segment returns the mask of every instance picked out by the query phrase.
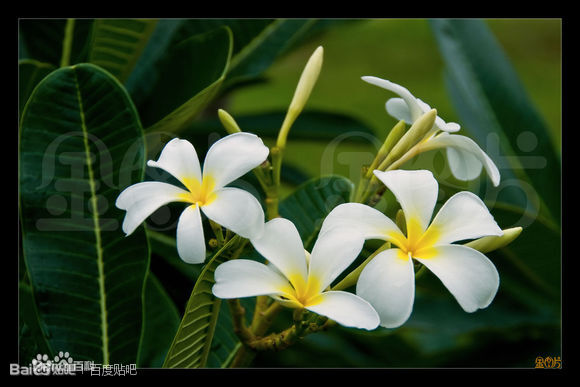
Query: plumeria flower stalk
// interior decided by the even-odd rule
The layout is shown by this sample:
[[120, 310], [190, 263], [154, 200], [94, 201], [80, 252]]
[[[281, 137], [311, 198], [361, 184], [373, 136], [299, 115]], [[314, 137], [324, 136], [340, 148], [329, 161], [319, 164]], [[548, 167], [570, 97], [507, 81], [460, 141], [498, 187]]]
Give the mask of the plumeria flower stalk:
[[[453, 122], [446, 123], [441, 117], [437, 116], [431, 128], [418, 140], [416, 145], [412, 147], [400, 158], [378, 168], [383, 171], [396, 169], [404, 163], [419, 154], [433, 149], [446, 149], [448, 164], [453, 175], [458, 179], [464, 181], [473, 180], [481, 174], [482, 168], [485, 169], [494, 186], [498, 186], [500, 181], [500, 174], [498, 168], [484, 151], [470, 138], [454, 133], [460, 130], [460, 125]], [[386, 101], [386, 110], [392, 116], [411, 125], [432, 108], [420, 99], [415, 97], [404, 87], [384, 79], [371, 76], [364, 76], [361, 80], [398, 94], [400, 98], [392, 98]]]
[[293, 223], [283, 218], [276, 218], [266, 223], [263, 236], [249, 240], [255, 249], [268, 260], [268, 264], [246, 259], [231, 260], [218, 266], [214, 274], [216, 282], [212, 289], [214, 296], [224, 299], [231, 299], [266, 295], [286, 307], [307, 310], [335, 321], [345, 326], [371, 330], [378, 326], [379, 318], [376, 312], [367, 301], [349, 292], [328, 290], [329, 285], [354, 261], [361, 251], [364, 241], [362, 235], [350, 230], [338, 230], [320, 235], [315, 243], [311, 254], [305, 251], [299, 234]]
[[259, 165], [266, 160], [269, 150], [256, 135], [248, 133], [237, 133], [226, 136], [214, 143], [207, 152], [202, 171], [196, 151], [192, 144], [186, 140], [174, 138], [165, 145], [157, 161], [149, 160], [147, 166], [161, 168], [181, 182], [184, 188], [162, 182], [150, 181], [138, 183], [128, 187], [117, 197], [116, 206], [127, 211], [121, 228], [128, 236], [150, 215], [160, 207], [171, 202], [184, 202], [188, 204], [179, 217], [176, 236], [178, 254], [185, 262], [195, 264], [205, 262], [206, 248], [201, 215], [201, 211], [212, 221], [247, 239], [260, 236], [263, 231], [264, 213], [258, 200], [251, 194], [241, 189], [225, 186]]
[[479, 251], [464, 245], [458, 245], [453, 242], [490, 236], [502, 237], [503, 233], [482, 201], [473, 193], [465, 191], [453, 195], [441, 208], [431, 221], [438, 194], [438, 185], [431, 172], [425, 170], [411, 171], [401, 170], [384, 172], [375, 170], [375, 174], [395, 196], [401, 206], [405, 218], [406, 234], [394, 222], [375, 208], [359, 203], [345, 203], [334, 208], [322, 224], [321, 233], [330, 232], [337, 229], [347, 230], [351, 229], [363, 234], [365, 239], [381, 239], [390, 243], [393, 247], [380, 252], [366, 264], [360, 273], [356, 287], [356, 293], [371, 303], [380, 315], [382, 327], [392, 328], [400, 326], [409, 318], [413, 306], [415, 291], [414, 260], [423, 265], [438, 277], [467, 313], [489, 306], [499, 288], [499, 275], [493, 263]]

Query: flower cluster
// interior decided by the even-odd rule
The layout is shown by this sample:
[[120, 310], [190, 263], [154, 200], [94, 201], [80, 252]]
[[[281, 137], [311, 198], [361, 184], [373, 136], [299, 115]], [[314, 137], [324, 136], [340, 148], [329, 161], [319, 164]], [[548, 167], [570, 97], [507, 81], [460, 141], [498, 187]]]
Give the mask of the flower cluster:
[[[405, 323], [411, 315], [415, 296], [415, 267], [424, 267], [436, 275], [467, 313], [490, 305], [499, 287], [499, 275], [493, 263], [474, 246], [456, 243], [471, 239], [486, 241], [494, 237], [494, 249], [501, 245], [500, 239], [513, 240], [515, 233], [502, 231], [481, 199], [471, 192], [458, 192], [446, 201], [433, 217], [440, 187], [432, 173], [426, 170], [403, 170], [399, 168], [405, 161], [424, 151], [440, 148], [446, 149], [448, 162], [455, 177], [462, 180], [473, 180], [485, 169], [493, 184], [499, 185], [500, 174], [492, 160], [469, 138], [454, 133], [461, 129], [458, 124], [445, 121], [429, 106], [400, 85], [375, 77], [362, 77], [365, 81], [393, 92], [400, 96], [386, 101], [386, 112], [411, 126], [407, 133], [391, 136], [382, 156], [371, 169], [369, 176], [393, 194], [400, 206], [404, 221], [396, 223], [365, 200], [338, 205], [326, 217], [311, 252], [306, 251], [297, 229], [291, 221], [277, 216], [277, 208], [267, 223], [260, 202], [249, 192], [225, 186], [253, 169], [266, 191], [279, 183], [279, 168], [288, 130], [304, 105], [320, 70], [323, 52], [321, 48], [315, 51], [302, 76], [275, 148], [270, 151], [257, 136], [241, 131], [230, 116], [220, 110], [221, 121], [234, 132], [213, 144], [207, 153], [202, 171], [195, 149], [186, 139], [172, 139], [163, 149], [157, 161], [149, 161], [148, 166], [163, 169], [175, 177], [184, 187], [153, 181], [142, 182], [129, 187], [118, 196], [116, 206], [127, 211], [122, 227], [128, 236], [151, 214], [161, 206], [174, 201], [187, 203], [177, 226], [177, 248], [180, 258], [189, 263], [203, 263], [207, 256], [201, 213], [211, 221], [248, 240], [266, 262], [246, 258], [232, 259], [218, 266], [214, 274], [213, 295], [223, 299], [267, 296], [277, 304], [297, 310], [306, 310], [346, 326], [370, 330], [378, 327], [395, 328]], [[347, 276], [347, 285], [335, 285], [336, 279], [360, 257], [365, 240], [380, 239], [387, 243]], [[354, 293], [343, 290], [349, 285], [356, 285]], [[269, 182], [263, 182], [267, 175], [266, 170], [271, 173]]]

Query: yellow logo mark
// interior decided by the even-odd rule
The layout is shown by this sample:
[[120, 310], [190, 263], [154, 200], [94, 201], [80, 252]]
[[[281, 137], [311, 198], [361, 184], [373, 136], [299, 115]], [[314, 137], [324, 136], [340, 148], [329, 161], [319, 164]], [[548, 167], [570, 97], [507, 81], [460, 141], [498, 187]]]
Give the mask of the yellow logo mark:
[[561, 356], [555, 357], [546, 356], [548, 357], [542, 357], [538, 356], [535, 361], [535, 368], [562, 368]]

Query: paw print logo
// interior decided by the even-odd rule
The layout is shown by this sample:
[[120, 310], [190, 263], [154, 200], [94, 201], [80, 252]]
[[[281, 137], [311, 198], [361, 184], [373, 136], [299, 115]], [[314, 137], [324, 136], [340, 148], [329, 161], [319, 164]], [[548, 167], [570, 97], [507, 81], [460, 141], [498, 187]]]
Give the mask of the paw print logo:
[[40, 355], [42, 354], [38, 354], [35, 359], [32, 360], [32, 367], [34, 374], [39, 375], [46, 375], [50, 374], [52, 363], [52, 362], [48, 357], [46, 354]]
[[73, 360], [69, 353], [60, 351], [57, 356], [54, 357], [54, 364], [63, 365], [68, 365], [73, 363]]

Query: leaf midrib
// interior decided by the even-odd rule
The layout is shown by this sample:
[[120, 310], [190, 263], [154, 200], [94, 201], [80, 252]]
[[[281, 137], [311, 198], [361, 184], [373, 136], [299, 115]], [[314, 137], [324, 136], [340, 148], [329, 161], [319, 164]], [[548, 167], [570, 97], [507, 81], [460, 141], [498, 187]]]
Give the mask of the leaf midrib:
[[[90, 200], [91, 212], [94, 226], [95, 242], [97, 257], [98, 279], [100, 299], [99, 300], [101, 315], [101, 333], [102, 343], [103, 365], [109, 365], [108, 330], [105, 285], [102, 240], [101, 239], [101, 233], [99, 224], [96, 191], [94, 177], [94, 172], [92, 168], [88, 138], [88, 130], [86, 124], [79, 81], [78, 80], [77, 72], [73, 71], [76, 90], [77, 90], [77, 99], [79, 106], [79, 111], [83, 136], [83, 145], [87, 162], [87, 166], [91, 196]], [[74, 65], [72, 70], [77, 70]]]

